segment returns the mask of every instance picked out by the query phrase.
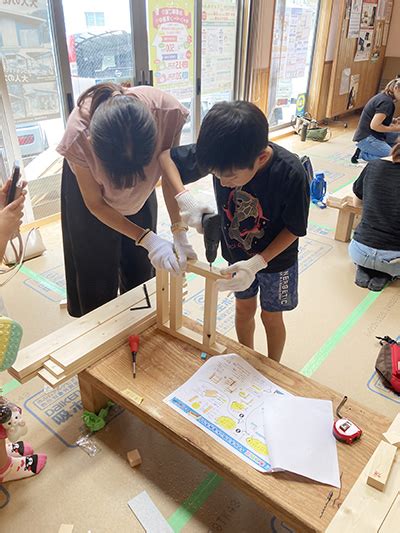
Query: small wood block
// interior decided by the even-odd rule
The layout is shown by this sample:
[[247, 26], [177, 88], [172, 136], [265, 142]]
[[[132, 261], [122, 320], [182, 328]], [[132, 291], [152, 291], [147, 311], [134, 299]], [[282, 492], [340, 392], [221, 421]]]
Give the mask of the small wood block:
[[59, 305], [60, 309], [64, 309], [67, 308], [67, 299], [62, 299], [59, 303]]
[[127, 453], [127, 459], [129, 463], [132, 468], [137, 466], [141, 464], [142, 462], [142, 460], [139, 452], [136, 448], [135, 450], [132, 450]]
[[129, 389], [126, 389], [122, 391], [122, 394], [127, 397], [131, 400], [138, 405], [139, 405], [142, 403], [143, 399], [143, 397], [139, 396], [139, 395]]
[[399, 530], [400, 522], [400, 491], [395, 498], [378, 531], [378, 533], [393, 533]]
[[44, 368], [51, 372], [54, 376], [58, 378], [60, 376], [64, 374], [65, 369], [62, 367], [58, 365], [53, 361], [50, 359], [46, 361], [45, 361], [43, 365]]
[[61, 524], [60, 528], [58, 533], [72, 533], [74, 526], [69, 524]]
[[371, 468], [367, 480], [367, 484], [381, 491], [384, 490], [389, 477], [397, 449], [396, 447], [383, 441], [381, 441], [374, 453]]
[[394, 419], [392, 423], [386, 433], [383, 433], [384, 438], [391, 444], [400, 448], [400, 413], [398, 413]]

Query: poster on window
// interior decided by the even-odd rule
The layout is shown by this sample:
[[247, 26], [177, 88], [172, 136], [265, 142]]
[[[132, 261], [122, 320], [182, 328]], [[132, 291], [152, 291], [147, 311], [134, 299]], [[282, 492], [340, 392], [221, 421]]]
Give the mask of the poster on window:
[[207, 100], [209, 105], [217, 99], [222, 100], [230, 100], [232, 96], [234, 79], [235, 67], [236, 29], [237, 12], [236, 1], [228, 0], [203, 0], [202, 5], [202, 100]]
[[372, 29], [374, 28], [377, 10], [377, 5], [376, 0], [363, 0], [362, 10], [361, 15], [361, 29]]
[[47, 0], [4, 0], [0, 5], [0, 55], [3, 61], [6, 81], [15, 123], [24, 123], [60, 117], [59, 99], [56, 78], [56, 72], [49, 26]]
[[194, 53], [193, 36], [193, 19], [194, 3], [190, 0], [175, 0], [172, 8], [170, 0], [148, 0], [147, 7], [149, 26], [150, 66], [154, 76], [154, 86], [167, 92], [173, 93], [175, 97], [182, 101], [187, 100], [189, 107], [193, 92]]
[[355, 107], [356, 103], [359, 86], [360, 75], [358, 74], [353, 74], [355, 75], [351, 75], [350, 82], [350, 87], [348, 99], [347, 104], [347, 109], [349, 110]]
[[373, 39], [373, 30], [365, 30], [361, 29], [357, 42], [357, 47], [356, 54], [354, 60], [355, 62], [365, 61], [369, 60], [371, 52]]
[[393, 0], [386, 0], [385, 15], [385, 22], [389, 24], [390, 23], [393, 5]]
[[352, 0], [350, 16], [349, 24], [348, 29], [348, 38], [358, 38], [360, 29], [360, 24], [362, 5], [362, 0]]
[[[306, 71], [310, 35], [313, 22], [313, 18], [309, 9], [297, 7], [286, 8], [285, 15], [285, 24], [283, 33], [281, 49], [282, 73], [283, 78], [288, 79], [300, 78], [304, 76]], [[286, 52], [290, 50], [290, 54]]]

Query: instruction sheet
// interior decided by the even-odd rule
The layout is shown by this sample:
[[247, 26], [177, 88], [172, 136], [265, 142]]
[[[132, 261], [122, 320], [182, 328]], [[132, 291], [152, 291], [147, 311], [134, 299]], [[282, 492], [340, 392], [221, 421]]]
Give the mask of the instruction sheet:
[[268, 447], [264, 434], [263, 404], [265, 396], [290, 394], [266, 378], [237, 354], [230, 354], [212, 357], [185, 383], [164, 400], [169, 405], [176, 411], [207, 433], [221, 444], [260, 472], [267, 472], [271, 470]]

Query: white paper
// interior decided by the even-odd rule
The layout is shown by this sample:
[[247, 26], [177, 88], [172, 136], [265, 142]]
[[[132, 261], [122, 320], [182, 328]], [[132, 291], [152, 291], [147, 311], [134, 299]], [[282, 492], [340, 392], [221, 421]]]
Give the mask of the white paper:
[[387, 45], [389, 30], [389, 24], [385, 23], [384, 30], [383, 34], [382, 45], [385, 46]]
[[149, 496], [146, 491], [142, 491], [140, 494], [128, 501], [128, 505], [134, 513], [147, 533], [173, 533], [173, 530]]
[[333, 407], [331, 401], [284, 395], [264, 395], [264, 415], [265, 435], [268, 443], [270, 460], [273, 469], [283, 469], [329, 485], [340, 487], [340, 476], [336, 445], [336, 441], [332, 433], [333, 425]]
[[377, 3], [373, 0], [364, 0], [362, 7], [361, 18], [361, 28], [373, 30], [375, 23], [377, 8]]
[[372, 46], [373, 34], [374, 34], [373, 30], [368, 30], [360, 29], [359, 36], [357, 42], [357, 49], [356, 54], [354, 60], [355, 62], [360, 61], [364, 61], [369, 60], [371, 52]]
[[383, 20], [385, 19], [386, 5], [386, 0], [379, 0], [378, 3], [377, 16], [377, 20]]
[[362, 5], [362, 0], [352, 0], [350, 17], [348, 31], [348, 38], [356, 38], [359, 36], [360, 24]]
[[271, 468], [269, 461], [268, 446], [265, 440], [263, 413], [264, 398], [277, 395], [291, 394], [270, 381], [237, 354], [230, 354], [211, 357], [187, 382], [163, 400], [172, 408], [205, 432], [237, 456], [260, 472], [268, 472]]
[[339, 95], [343, 95], [349, 93], [350, 85], [351, 68], [344, 68], [342, 72], [341, 81], [339, 91]]

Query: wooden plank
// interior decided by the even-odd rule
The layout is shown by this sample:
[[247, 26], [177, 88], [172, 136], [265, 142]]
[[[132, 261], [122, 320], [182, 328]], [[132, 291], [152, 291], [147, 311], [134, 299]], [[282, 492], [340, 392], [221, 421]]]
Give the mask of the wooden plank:
[[205, 289], [204, 308], [203, 331], [203, 344], [205, 353], [209, 353], [209, 349], [214, 346], [216, 338], [216, 323], [217, 315], [218, 293], [215, 281], [209, 278], [206, 278]]
[[[253, 500], [264, 506], [274, 515], [298, 532], [324, 531], [336, 512], [337, 506], [329, 505], [320, 518], [330, 487], [286, 473], [263, 475], [239, 459], [228, 450], [166, 405], [163, 399], [185, 382], [203, 363], [197, 349], [154, 328], [149, 329], [141, 335], [140, 369], [134, 384], [135, 392], [145, 399], [139, 406], [121, 393], [124, 389], [132, 387], [130, 376], [131, 359], [128, 346], [122, 346], [84, 372], [81, 377], [103, 393], [107, 397], [124, 407], [205, 464], [213, 471], [223, 476], [248, 495]], [[389, 420], [350, 400], [349, 404], [354, 422], [364, 429], [363, 438], [354, 446], [338, 445], [338, 452], [340, 469], [343, 473], [341, 494], [340, 499], [345, 498], [381, 438], [381, 434], [389, 425]], [[341, 401], [342, 395], [221, 335], [217, 335], [218, 342], [226, 344], [230, 353], [238, 353], [255, 368], [276, 384], [297, 395], [332, 400], [335, 406]], [[184, 318], [184, 326], [196, 331], [200, 329], [195, 323]], [[383, 494], [366, 485], [364, 479], [364, 487], [379, 497]], [[339, 489], [334, 489], [332, 501], [339, 496]], [[387, 490], [392, 480], [391, 476]]]
[[[53, 351], [63, 347], [111, 319], [123, 311], [133, 306], [138, 305], [145, 300], [142, 285], [129, 291], [88, 314], [40, 339], [19, 351], [18, 357], [13, 366], [9, 371], [11, 375], [22, 382], [25, 382], [35, 375], [35, 371], [41, 368], [48, 359]], [[149, 294], [155, 294], [155, 278], [146, 283]]]
[[157, 297], [156, 301], [157, 307], [157, 323], [160, 325], [165, 324], [169, 319], [169, 275], [167, 271], [160, 269], [156, 270], [156, 293]]
[[170, 326], [174, 331], [182, 327], [183, 298], [183, 275], [178, 276], [172, 275], [170, 277], [170, 310], [169, 312]]
[[381, 441], [374, 455], [374, 459], [371, 465], [367, 480], [367, 484], [383, 492], [388, 481], [393, 464], [397, 449], [393, 446], [384, 441]]
[[394, 419], [391, 425], [387, 431], [387, 432], [383, 433], [384, 438], [391, 444], [399, 448], [400, 448], [400, 413], [398, 413]]
[[178, 339], [191, 345], [199, 350], [204, 351], [210, 355], [217, 355], [225, 353], [226, 347], [217, 342], [212, 345], [204, 345], [203, 340], [203, 336], [195, 331], [183, 326], [179, 329], [174, 331], [169, 327], [169, 323], [157, 327], [162, 331]]
[[[140, 311], [141, 316], [134, 316], [126, 314], [130, 311], [121, 314], [110, 326], [106, 324], [99, 327], [98, 331], [95, 336], [89, 334], [82, 339], [82, 344], [77, 343], [70, 343], [73, 348], [73, 352], [59, 354], [65, 364], [65, 370], [63, 376], [59, 378], [59, 383], [63, 382], [103, 357], [118, 346], [127, 342], [129, 334], [139, 334], [146, 329], [156, 321], [156, 312], [151, 309]], [[58, 356], [57, 351], [52, 356]]]
[[65, 369], [62, 367], [58, 365], [53, 361], [50, 359], [43, 364], [43, 368], [44, 368], [55, 376], [56, 378], [64, 374]]
[[388, 513], [379, 529], [378, 533], [394, 533], [400, 529], [400, 491], [395, 498], [390, 508]]
[[335, 240], [343, 242], [349, 242], [350, 240], [353, 227], [354, 219], [355, 214], [347, 210], [339, 210], [338, 216], [335, 233]]
[[187, 261], [187, 267], [186, 271], [194, 273], [204, 277], [209, 278], [215, 280], [220, 279], [224, 279], [224, 277], [221, 273], [221, 269], [217, 267], [212, 266], [211, 269], [207, 263], [202, 262], [196, 260], [196, 261]]
[[[396, 455], [389, 479], [384, 492], [382, 492], [367, 484], [367, 479], [375, 458], [376, 448], [374, 453], [362, 471], [359, 477], [355, 481], [352, 487], [326, 531], [328, 533], [376, 533], [384, 521], [390, 507], [399, 491], [400, 481], [400, 454]], [[372, 421], [366, 419], [362, 428], [369, 428]], [[363, 437], [356, 446], [349, 446], [352, 448], [359, 448], [358, 444], [362, 444], [365, 434], [363, 431]], [[342, 469], [344, 481], [347, 474], [347, 469]], [[386, 418], [385, 426], [389, 425]]]
[[[64, 382], [63, 378], [58, 378], [56, 377], [50, 372], [45, 368], [41, 368], [38, 372], [39, 377], [47, 384], [53, 388]], [[65, 379], [70, 379], [69, 377]]]
[[329, 38], [329, 32], [331, 21], [333, 0], [320, 0], [318, 22], [315, 39], [314, 53], [312, 63], [311, 74], [309, 88], [309, 93], [307, 97], [307, 110], [312, 116], [318, 120], [325, 118], [326, 114], [326, 104], [322, 116], [318, 116], [318, 109], [322, 91], [323, 77], [327, 47]]

